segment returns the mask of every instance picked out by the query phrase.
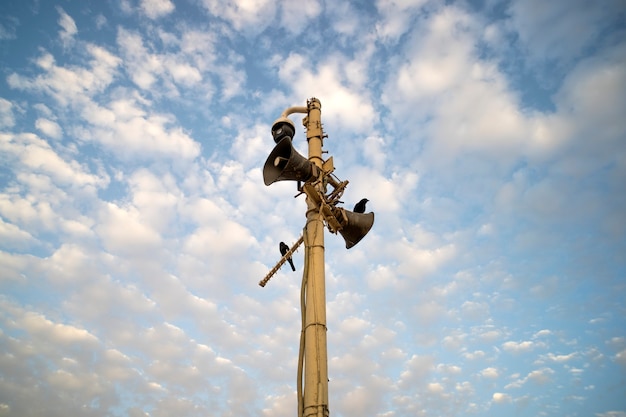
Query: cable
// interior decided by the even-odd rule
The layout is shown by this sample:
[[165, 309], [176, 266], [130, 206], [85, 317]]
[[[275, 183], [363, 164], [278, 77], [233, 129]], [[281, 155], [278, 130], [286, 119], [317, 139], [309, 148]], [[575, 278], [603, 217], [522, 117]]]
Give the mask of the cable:
[[297, 379], [298, 417], [303, 417], [304, 410], [303, 407], [303, 398], [302, 385], [304, 357], [305, 335], [306, 300], [306, 287], [309, 267], [308, 262], [309, 256], [307, 252], [309, 249], [307, 231], [306, 233], [306, 226], [302, 234], [305, 240], [305, 251], [303, 273], [301, 288], [300, 302], [301, 306], [301, 329], [298, 360]]

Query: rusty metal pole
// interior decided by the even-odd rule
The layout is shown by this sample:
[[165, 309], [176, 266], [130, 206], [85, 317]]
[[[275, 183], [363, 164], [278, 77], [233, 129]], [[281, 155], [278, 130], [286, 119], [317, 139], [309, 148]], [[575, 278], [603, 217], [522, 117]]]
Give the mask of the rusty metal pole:
[[[329, 417], [328, 396], [327, 337], [326, 314], [324, 241], [324, 224], [319, 205], [307, 196], [306, 226], [304, 230], [304, 242], [307, 267], [306, 288], [306, 306], [304, 328], [305, 345], [304, 350], [304, 366], [303, 417]], [[309, 160], [321, 169], [323, 162], [322, 158], [323, 134], [321, 119], [321, 104], [317, 98], [311, 98], [307, 103], [307, 115], [303, 121], [306, 130], [309, 152]], [[315, 185], [323, 196], [325, 192], [322, 180]]]

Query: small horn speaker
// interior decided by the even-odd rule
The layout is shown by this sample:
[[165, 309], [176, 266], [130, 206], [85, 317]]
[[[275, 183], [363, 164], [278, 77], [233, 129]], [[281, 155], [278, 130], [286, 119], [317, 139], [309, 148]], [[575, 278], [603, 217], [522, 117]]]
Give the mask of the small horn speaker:
[[346, 243], [346, 249], [349, 249], [356, 245], [359, 241], [363, 239], [373, 226], [375, 216], [373, 212], [367, 213], [356, 213], [345, 209], [341, 209], [343, 219], [345, 222], [342, 228], [338, 231], [342, 236]]
[[290, 139], [287, 136], [279, 141], [270, 154], [264, 165], [263, 174], [265, 185], [268, 186], [274, 182], [288, 180], [305, 182], [312, 178], [317, 178], [319, 171], [316, 165], [312, 163], [306, 158], [299, 154], [293, 147]]

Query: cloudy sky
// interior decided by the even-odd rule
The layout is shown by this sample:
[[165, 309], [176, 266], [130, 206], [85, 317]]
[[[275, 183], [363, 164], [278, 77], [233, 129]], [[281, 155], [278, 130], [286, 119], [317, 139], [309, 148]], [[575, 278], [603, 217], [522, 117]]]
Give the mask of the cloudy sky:
[[[311, 96], [321, 100], [327, 156], [334, 156], [337, 177], [350, 182], [342, 199], [349, 210], [363, 196], [377, 217], [373, 229], [357, 246], [347, 251], [341, 237], [326, 232], [326, 264], [330, 413], [340, 417], [479, 416], [626, 416], [626, 3], [622, 0], [585, 1], [415, 0], [344, 1], [230, 0], [4, 0], [0, 6], [0, 416], [287, 416], [296, 414], [296, 374], [300, 319], [299, 299], [303, 251], [294, 254], [297, 273], [283, 267], [263, 289], [257, 284], [279, 259], [278, 242], [295, 243], [304, 226], [306, 204], [291, 181], [264, 186], [261, 167], [273, 147], [270, 126], [288, 106], [304, 106]], [[300, 115], [294, 115], [296, 149], [307, 155]]]

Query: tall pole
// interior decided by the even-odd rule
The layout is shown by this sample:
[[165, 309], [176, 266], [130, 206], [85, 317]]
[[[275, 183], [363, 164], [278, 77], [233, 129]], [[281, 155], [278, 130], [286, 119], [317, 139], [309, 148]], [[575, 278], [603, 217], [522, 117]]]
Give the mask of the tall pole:
[[[304, 316], [304, 370], [303, 417], [329, 417], [328, 396], [327, 337], [325, 287], [324, 232], [324, 224], [320, 206], [307, 195], [306, 225], [304, 232], [306, 286], [306, 308]], [[302, 121], [306, 129], [309, 154], [309, 160], [321, 169], [323, 162], [322, 157], [323, 133], [321, 121], [321, 104], [315, 97], [307, 101], [307, 117]], [[318, 181], [315, 186], [321, 194], [325, 193], [323, 181]]]
[[[298, 417], [329, 417], [325, 275], [324, 227], [334, 234], [340, 233], [346, 242], [346, 249], [353, 247], [368, 233], [374, 222], [374, 213], [356, 213], [337, 206], [348, 182], [338, 180], [334, 175], [333, 157], [322, 160], [322, 151], [324, 135], [321, 120], [321, 105], [318, 99], [312, 98], [307, 101], [307, 106], [288, 107], [272, 125], [272, 135], [276, 144], [263, 166], [263, 178], [266, 185], [285, 180], [298, 181], [300, 194], [306, 194], [306, 224], [301, 238], [287, 251], [281, 249], [282, 257], [278, 262], [258, 284], [263, 287], [289, 258], [302, 242], [305, 247], [304, 266], [301, 290], [301, 314], [302, 325], [298, 358], [297, 392], [298, 398]], [[288, 116], [293, 113], [307, 114], [302, 121], [306, 131], [309, 155], [307, 160], [294, 149], [291, 142], [295, 133], [295, 126]], [[329, 184], [334, 190], [327, 195], [326, 189]]]

